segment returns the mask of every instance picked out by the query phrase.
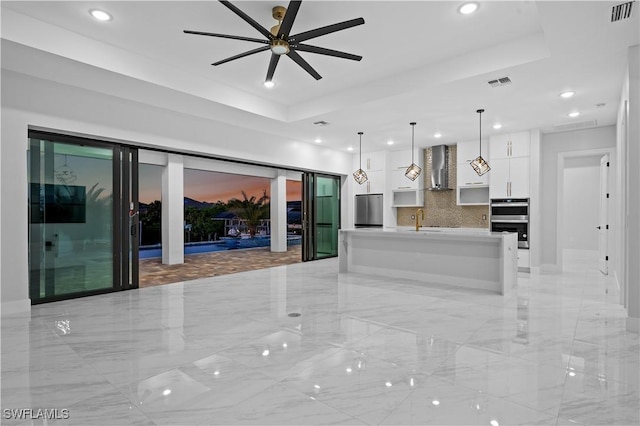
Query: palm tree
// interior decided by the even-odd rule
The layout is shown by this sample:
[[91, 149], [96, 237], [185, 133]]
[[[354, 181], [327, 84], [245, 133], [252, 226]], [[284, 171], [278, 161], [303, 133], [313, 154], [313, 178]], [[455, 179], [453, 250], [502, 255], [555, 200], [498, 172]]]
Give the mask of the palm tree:
[[229, 210], [234, 213], [246, 221], [250, 237], [253, 238], [259, 225], [261, 219], [269, 218], [269, 197], [266, 193], [266, 190], [263, 190], [263, 195], [258, 199], [254, 196], [248, 198], [246, 193], [242, 191], [243, 200], [235, 198], [229, 200], [228, 204], [230, 208]]

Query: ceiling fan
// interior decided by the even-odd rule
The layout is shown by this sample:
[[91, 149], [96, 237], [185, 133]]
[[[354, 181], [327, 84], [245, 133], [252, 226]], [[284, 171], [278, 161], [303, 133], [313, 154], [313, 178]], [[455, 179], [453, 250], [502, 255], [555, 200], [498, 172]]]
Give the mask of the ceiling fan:
[[362, 60], [362, 56], [352, 54], [302, 43], [303, 42], [321, 36], [364, 24], [364, 18], [358, 18], [291, 35], [290, 32], [302, 1], [290, 1], [288, 8], [277, 6], [272, 9], [272, 16], [279, 22], [269, 31], [229, 1], [218, 0], [225, 6], [253, 27], [265, 37], [264, 39], [197, 31], [185, 30], [183, 33], [241, 40], [264, 44], [266, 45], [222, 60], [211, 64], [216, 66], [257, 53], [264, 51], [271, 50], [271, 58], [266, 77], [265, 84], [272, 81], [276, 67], [281, 56], [285, 54], [317, 80], [323, 77], [306, 61], [299, 55], [298, 51], [302, 51], [358, 61]]

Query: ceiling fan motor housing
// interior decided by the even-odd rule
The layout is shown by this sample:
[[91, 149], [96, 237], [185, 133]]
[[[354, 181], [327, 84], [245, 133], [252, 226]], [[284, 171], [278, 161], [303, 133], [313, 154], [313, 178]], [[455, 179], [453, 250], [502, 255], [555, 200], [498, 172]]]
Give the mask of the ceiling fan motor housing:
[[279, 55], [288, 54], [290, 50], [289, 44], [287, 41], [280, 39], [274, 39], [271, 43], [270, 47], [273, 54]]

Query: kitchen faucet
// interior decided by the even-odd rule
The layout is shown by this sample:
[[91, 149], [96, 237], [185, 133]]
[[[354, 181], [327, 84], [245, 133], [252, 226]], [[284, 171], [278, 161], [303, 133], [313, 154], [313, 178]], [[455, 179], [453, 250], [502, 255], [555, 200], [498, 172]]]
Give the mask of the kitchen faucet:
[[420, 221], [424, 221], [424, 210], [421, 208], [417, 210], [416, 215], [416, 221], [415, 225], [416, 231], [418, 231], [422, 225], [422, 222]]

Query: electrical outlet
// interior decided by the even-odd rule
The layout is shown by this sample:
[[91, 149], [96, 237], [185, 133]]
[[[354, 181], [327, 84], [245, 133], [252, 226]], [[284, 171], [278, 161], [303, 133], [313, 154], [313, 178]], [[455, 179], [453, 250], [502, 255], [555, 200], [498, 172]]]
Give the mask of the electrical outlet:
[[411, 215], [411, 220], [415, 220], [415, 215]]
[[487, 218], [486, 214], [483, 214], [482, 216], [482, 220], [486, 220]]

